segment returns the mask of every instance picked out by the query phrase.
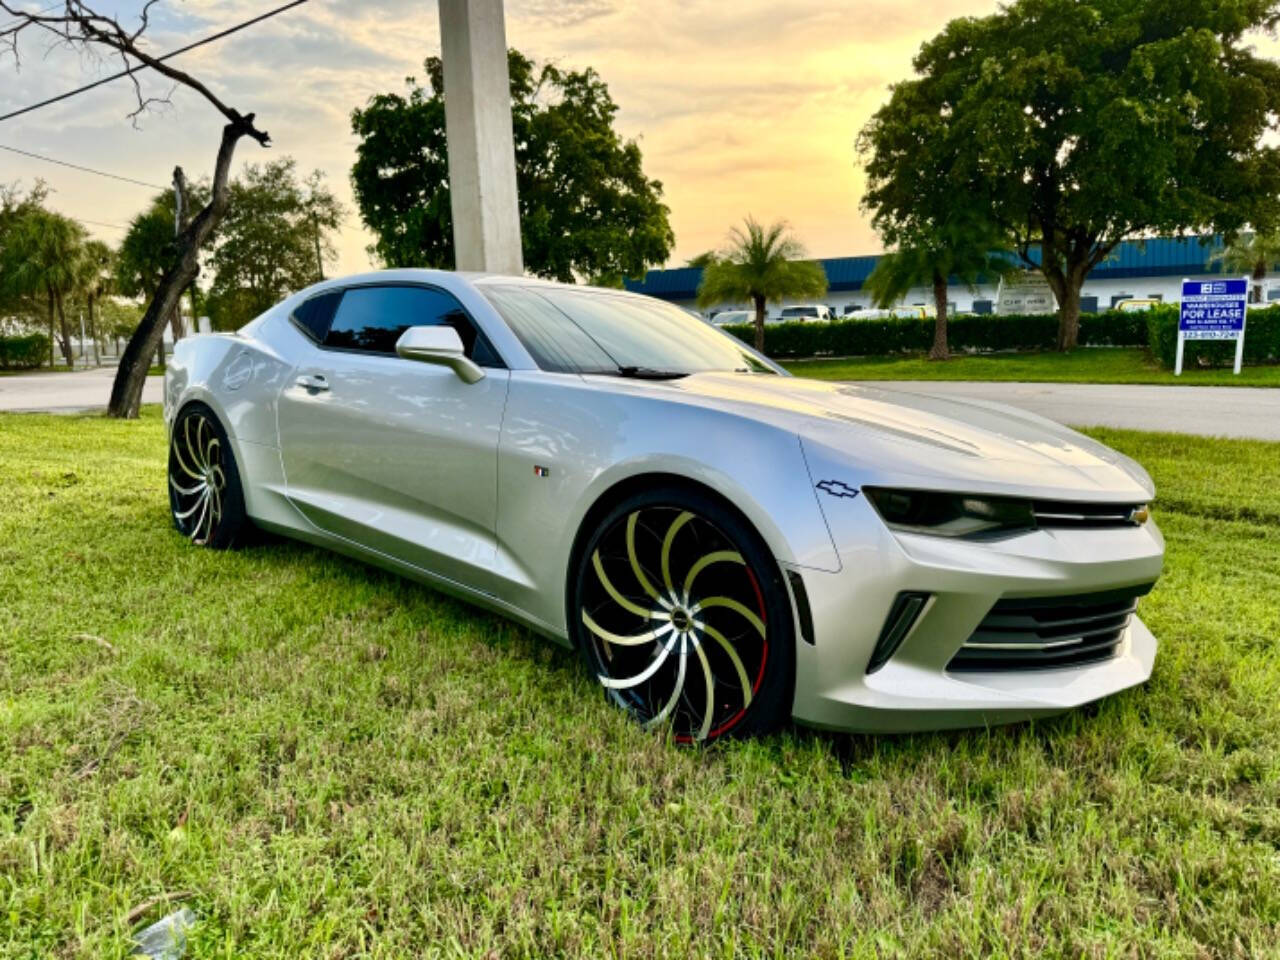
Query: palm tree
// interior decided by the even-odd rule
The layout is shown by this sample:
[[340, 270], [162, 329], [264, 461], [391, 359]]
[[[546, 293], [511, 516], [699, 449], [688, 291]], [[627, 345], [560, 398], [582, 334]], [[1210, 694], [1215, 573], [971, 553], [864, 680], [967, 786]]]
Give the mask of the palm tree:
[[934, 339], [929, 355], [930, 360], [948, 360], [948, 289], [950, 278], [954, 277], [973, 291], [981, 278], [998, 278], [1018, 272], [1010, 254], [998, 249], [998, 237], [984, 225], [958, 220], [931, 229], [925, 234], [911, 236], [881, 258], [864, 284], [878, 307], [888, 307], [899, 301], [911, 288], [931, 286], [936, 308]]
[[66, 315], [66, 301], [82, 288], [83, 276], [82, 262], [84, 254], [85, 230], [79, 223], [59, 214], [35, 208], [23, 216], [13, 228], [5, 245], [5, 263], [0, 265], [0, 273], [9, 291], [16, 295], [43, 298], [46, 302], [51, 343], [57, 342], [69, 367], [73, 364], [70, 327]]
[[725, 302], [751, 301], [755, 310], [755, 347], [759, 352], [764, 350], [764, 323], [766, 302], [777, 302], [792, 298], [821, 298], [827, 293], [827, 276], [819, 264], [806, 260], [804, 247], [789, 232], [786, 221], [779, 221], [766, 228], [748, 215], [742, 228], [735, 227], [730, 231], [728, 247], [718, 255], [716, 260], [705, 267], [698, 290], [698, 305], [704, 307]]
[[101, 241], [91, 240], [85, 244], [81, 267], [82, 273], [80, 286], [84, 293], [87, 305], [89, 334], [93, 344], [95, 365], [100, 364], [99, 347], [99, 333], [95, 306], [99, 305], [102, 299], [112, 291], [114, 285], [115, 255], [111, 248]]
[[1259, 303], [1263, 298], [1263, 284], [1271, 267], [1280, 264], [1280, 230], [1267, 234], [1245, 233], [1223, 249], [1214, 253], [1210, 259], [1210, 263], [1222, 263], [1225, 270], [1231, 272], [1249, 273], [1254, 283], [1252, 300]]

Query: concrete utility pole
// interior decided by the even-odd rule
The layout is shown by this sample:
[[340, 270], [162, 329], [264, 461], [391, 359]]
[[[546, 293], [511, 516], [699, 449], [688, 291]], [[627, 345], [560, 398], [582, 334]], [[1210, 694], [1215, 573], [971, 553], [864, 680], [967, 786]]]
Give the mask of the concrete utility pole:
[[502, 0], [439, 0], [452, 216], [457, 269], [518, 275], [523, 272], [506, 42]]

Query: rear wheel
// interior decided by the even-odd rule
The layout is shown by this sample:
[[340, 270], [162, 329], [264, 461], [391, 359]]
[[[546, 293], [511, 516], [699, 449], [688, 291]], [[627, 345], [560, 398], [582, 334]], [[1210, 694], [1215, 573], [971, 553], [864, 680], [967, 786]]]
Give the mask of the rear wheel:
[[170, 441], [168, 465], [168, 483], [172, 517], [176, 528], [196, 545], [219, 549], [231, 547], [249, 528], [239, 474], [227, 436], [217, 418], [206, 405], [194, 403], [183, 408], [174, 423]]
[[609, 511], [588, 539], [577, 566], [572, 607], [574, 637], [607, 697], [649, 728], [670, 728], [679, 742], [710, 741], [726, 735], [764, 732], [781, 725], [790, 709], [794, 664], [791, 608], [778, 566], [757, 534], [736, 514], [706, 494], [673, 486], [632, 496]]

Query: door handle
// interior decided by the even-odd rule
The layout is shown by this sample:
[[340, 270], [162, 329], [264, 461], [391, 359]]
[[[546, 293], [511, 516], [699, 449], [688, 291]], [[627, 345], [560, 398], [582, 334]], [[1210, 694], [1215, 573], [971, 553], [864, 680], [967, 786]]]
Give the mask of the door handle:
[[317, 374], [318, 375], [307, 375], [299, 376], [295, 381], [297, 385], [311, 391], [326, 391], [331, 388], [325, 377]]

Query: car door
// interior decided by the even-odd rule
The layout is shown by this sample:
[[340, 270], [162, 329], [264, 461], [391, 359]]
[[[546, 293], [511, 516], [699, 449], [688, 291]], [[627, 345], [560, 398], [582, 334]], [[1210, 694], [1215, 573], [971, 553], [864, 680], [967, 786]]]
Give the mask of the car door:
[[[300, 306], [292, 316], [302, 337], [301, 359], [281, 394], [278, 409], [280, 444], [289, 498], [317, 528], [459, 582], [474, 585], [494, 563], [498, 443], [510, 376], [495, 351], [456, 299], [444, 289], [414, 284], [378, 284], [325, 293]], [[408, 326], [447, 324], [458, 330], [469, 357], [486, 370], [483, 379], [469, 385], [449, 368], [397, 357], [393, 345]]]

